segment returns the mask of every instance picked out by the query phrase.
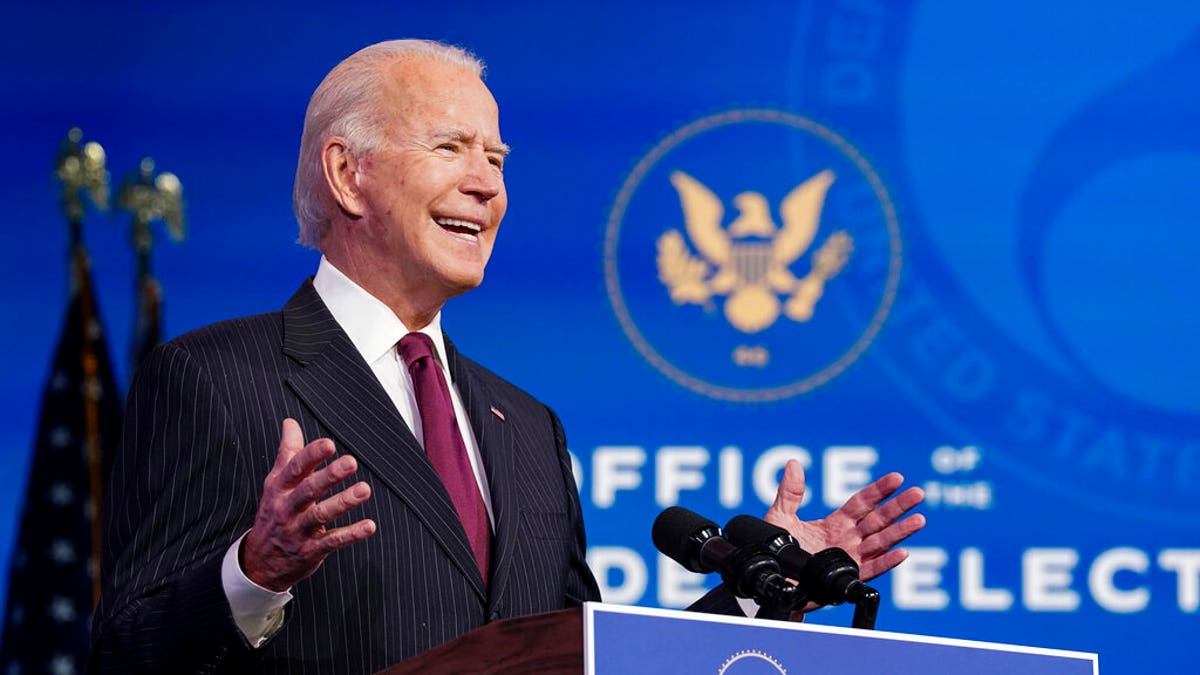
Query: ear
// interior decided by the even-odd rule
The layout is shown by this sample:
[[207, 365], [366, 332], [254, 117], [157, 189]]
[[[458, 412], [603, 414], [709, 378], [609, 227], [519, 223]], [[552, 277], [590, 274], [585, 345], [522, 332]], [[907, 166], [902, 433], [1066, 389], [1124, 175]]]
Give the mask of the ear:
[[343, 211], [353, 217], [361, 217], [364, 213], [365, 207], [364, 200], [358, 185], [358, 161], [352, 153], [345, 139], [338, 137], [329, 137], [323, 144], [321, 154], [323, 172], [331, 195]]

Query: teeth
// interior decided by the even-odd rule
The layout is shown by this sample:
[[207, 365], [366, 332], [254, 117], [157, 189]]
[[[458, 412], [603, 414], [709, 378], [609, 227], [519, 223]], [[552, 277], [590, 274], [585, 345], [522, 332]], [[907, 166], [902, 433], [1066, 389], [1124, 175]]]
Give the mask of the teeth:
[[468, 229], [476, 233], [481, 231], [481, 226], [475, 223], [468, 221], [450, 217], [434, 217], [435, 222], [442, 226], [450, 226]]

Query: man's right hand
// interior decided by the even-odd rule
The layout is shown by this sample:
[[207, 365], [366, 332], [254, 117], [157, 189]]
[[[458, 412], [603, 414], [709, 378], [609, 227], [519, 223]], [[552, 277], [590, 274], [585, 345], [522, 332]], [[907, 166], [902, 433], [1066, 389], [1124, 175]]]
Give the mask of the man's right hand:
[[287, 590], [314, 572], [328, 555], [336, 550], [371, 536], [376, 530], [375, 521], [364, 519], [343, 527], [327, 529], [326, 525], [363, 503], [370, 497], [370, 485], [361, 481], [327, 499], [323, 499], [332, 488], [353, 476], [358, 468], [354, 457], [342, 456], [321, 469], [317, 468], [336, 454], [332, 440], [323, 437], [305, 445], [303, 434], [296, 420], [284, 419], [282, 427], [281, 440], [275, 464], [264, 482], [264, 490], [252, 529], [245, 536], [240, 554], [241, 566], [247, 578], [266, 589], [278, 592]]

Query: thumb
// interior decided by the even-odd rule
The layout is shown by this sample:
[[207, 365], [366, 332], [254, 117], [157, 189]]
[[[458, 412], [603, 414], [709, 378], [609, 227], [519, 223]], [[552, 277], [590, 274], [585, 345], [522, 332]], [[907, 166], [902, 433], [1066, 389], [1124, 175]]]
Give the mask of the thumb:
[[793, 459], [787, 463], [774, 501], [766, 514], [766, 520], [778, 524], [788, 521], [795, 517], [802, 503], [806, 490], [805, 477], [803, 468], [797, 460]]
[[305, 447], [304, 436], [298, 423], [294, 419], [286, 418], [282, 422], [281, 437], [276, 463], [277, 468], [286, 466], [293, 456]]

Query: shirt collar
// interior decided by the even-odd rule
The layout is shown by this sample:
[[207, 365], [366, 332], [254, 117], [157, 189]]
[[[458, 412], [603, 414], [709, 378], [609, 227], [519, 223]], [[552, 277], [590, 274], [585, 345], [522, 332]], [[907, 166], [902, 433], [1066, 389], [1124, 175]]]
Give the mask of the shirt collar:
[[[388, 306], [353, 281], [322, 256], [313, 284], [315, 289], [330, 312], [368, 364], [374, 363], [389, 353], [396, 355], [395, 345], [410, 331]], [[418, 331], [431, 337], [435, 350], [435, 354], [448, 380], [451, 380], [447, 362], [443, 333], [440, 327], [440, 310], [427, 325]]]

